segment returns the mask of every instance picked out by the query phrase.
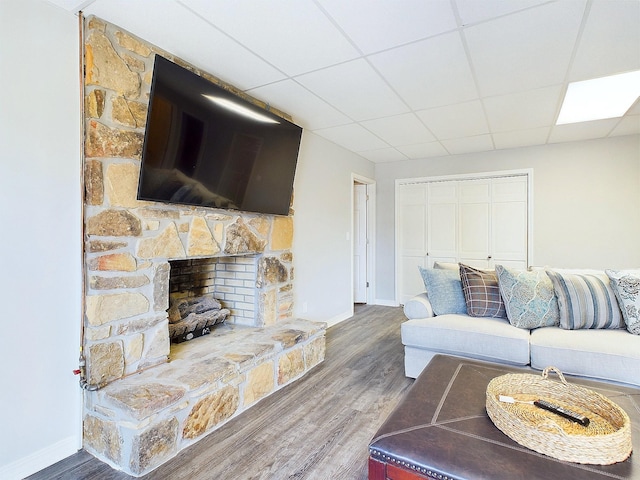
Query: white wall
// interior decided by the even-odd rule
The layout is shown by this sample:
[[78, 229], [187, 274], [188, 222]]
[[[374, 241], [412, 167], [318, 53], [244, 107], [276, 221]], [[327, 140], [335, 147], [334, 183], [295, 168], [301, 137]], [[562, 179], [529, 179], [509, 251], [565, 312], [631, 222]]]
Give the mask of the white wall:
[[613, 138], [480, 153], [402, 162], [376, 164], [377, 198], [377, 279], [377, 298], [395, 300], [395, 254], [394, 233], [395, 211], [395, 179], [532, 168], [534, 185], [533, 264], [579, 268], [619, 268], [640, 267], [640, 148], [640, 136], [626, 136]]
[[9, 480], [31, 474], [75, 452], [80, 446], [80, 391], [77, 378], [71, 373], [78, 365], [81, 310], [81, 222], [78, 44], [77, 18], [69, 13], [40, 0], [1, 0], [0, 5], [0, 196], [3, 205], [0, 211], [2, 266], [0, 281], [2, 324], [0, 339], [0, 406], [0, 479]]
[[353, 312], [351, 275], [352, 245], [350, 236], [352, 229], [352, 198], [353, 186], [352, 173], [369, 178], [374, 176], [374, 164], [318, 136], [304, 131], [294, 185], [294, 236], [295, 300], [294, 313], [296, 317], [326, 322], [331, 325], [350, 317]]

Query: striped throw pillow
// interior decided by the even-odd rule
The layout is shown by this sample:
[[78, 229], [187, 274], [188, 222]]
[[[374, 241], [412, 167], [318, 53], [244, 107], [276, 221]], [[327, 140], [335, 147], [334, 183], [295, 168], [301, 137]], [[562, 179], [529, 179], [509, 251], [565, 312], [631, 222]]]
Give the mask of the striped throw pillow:
[[484, 317], [507, 318], [505, 306], [500, 293], [497, 276], [494, 271], [480, 270], [460, 263], [460, 277], [468, 315], [474, 317]]
[[560, 327], [567, 330], [580, 329], [616, 329], [625, 327], [623, 318], [608, 277], [604, 272], [579, 274], [547, 270], [547, 275], [551, 279], [558, 302], [560, 317]]

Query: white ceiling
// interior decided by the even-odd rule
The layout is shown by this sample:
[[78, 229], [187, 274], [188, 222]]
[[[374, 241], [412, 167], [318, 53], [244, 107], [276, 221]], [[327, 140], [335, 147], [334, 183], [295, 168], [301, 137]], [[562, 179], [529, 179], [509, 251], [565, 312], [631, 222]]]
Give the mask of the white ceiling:
[[622, 118], [554, 126], [568, 82], [640, 69], [640, 0], [133, 0], [49, 0], [73, 13], [82, 10], [85, 16], [96, 15], [292, 115], [297, 124], [372, 161], [385, 162], [640, 133], [640, 101]]

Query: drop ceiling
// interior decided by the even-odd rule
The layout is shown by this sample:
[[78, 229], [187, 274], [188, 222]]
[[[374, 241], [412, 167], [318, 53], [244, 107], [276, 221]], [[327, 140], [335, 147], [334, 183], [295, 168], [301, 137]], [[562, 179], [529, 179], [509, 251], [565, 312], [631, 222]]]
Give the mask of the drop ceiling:
[[288, 112], [299, 125], [374, 162], [388, 162], [640, 133], [640, 104], [638, 100], [622, 118], [555, 126], [567, 83], [640, 69], [640, 0], [127, 0], [49, 0], [63, 9], [101, 18], [185, 60], [281, 110]]

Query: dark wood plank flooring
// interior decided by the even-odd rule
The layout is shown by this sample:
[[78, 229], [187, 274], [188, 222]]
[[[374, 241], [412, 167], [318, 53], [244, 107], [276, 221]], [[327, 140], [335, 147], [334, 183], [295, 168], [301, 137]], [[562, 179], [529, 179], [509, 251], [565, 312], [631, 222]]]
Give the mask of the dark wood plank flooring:
[[[400, 324], [405, 319], [400, 308], [358, 305], [354, 317], [328, 329], [326, 360], [304, 377], [263, 400], [143, 478], [147, 479], [196, 480], [277, 480], [282, 479], [363, 480], [367, 478], [368, 443], [413, 381], [404, 376], [403, 349], [400, 340]], [[108, 466], [84, 451], [80, 452], [27, 478], [31, 480], [69, 480], [74, 479], [117, 480], [133, 478]]]

